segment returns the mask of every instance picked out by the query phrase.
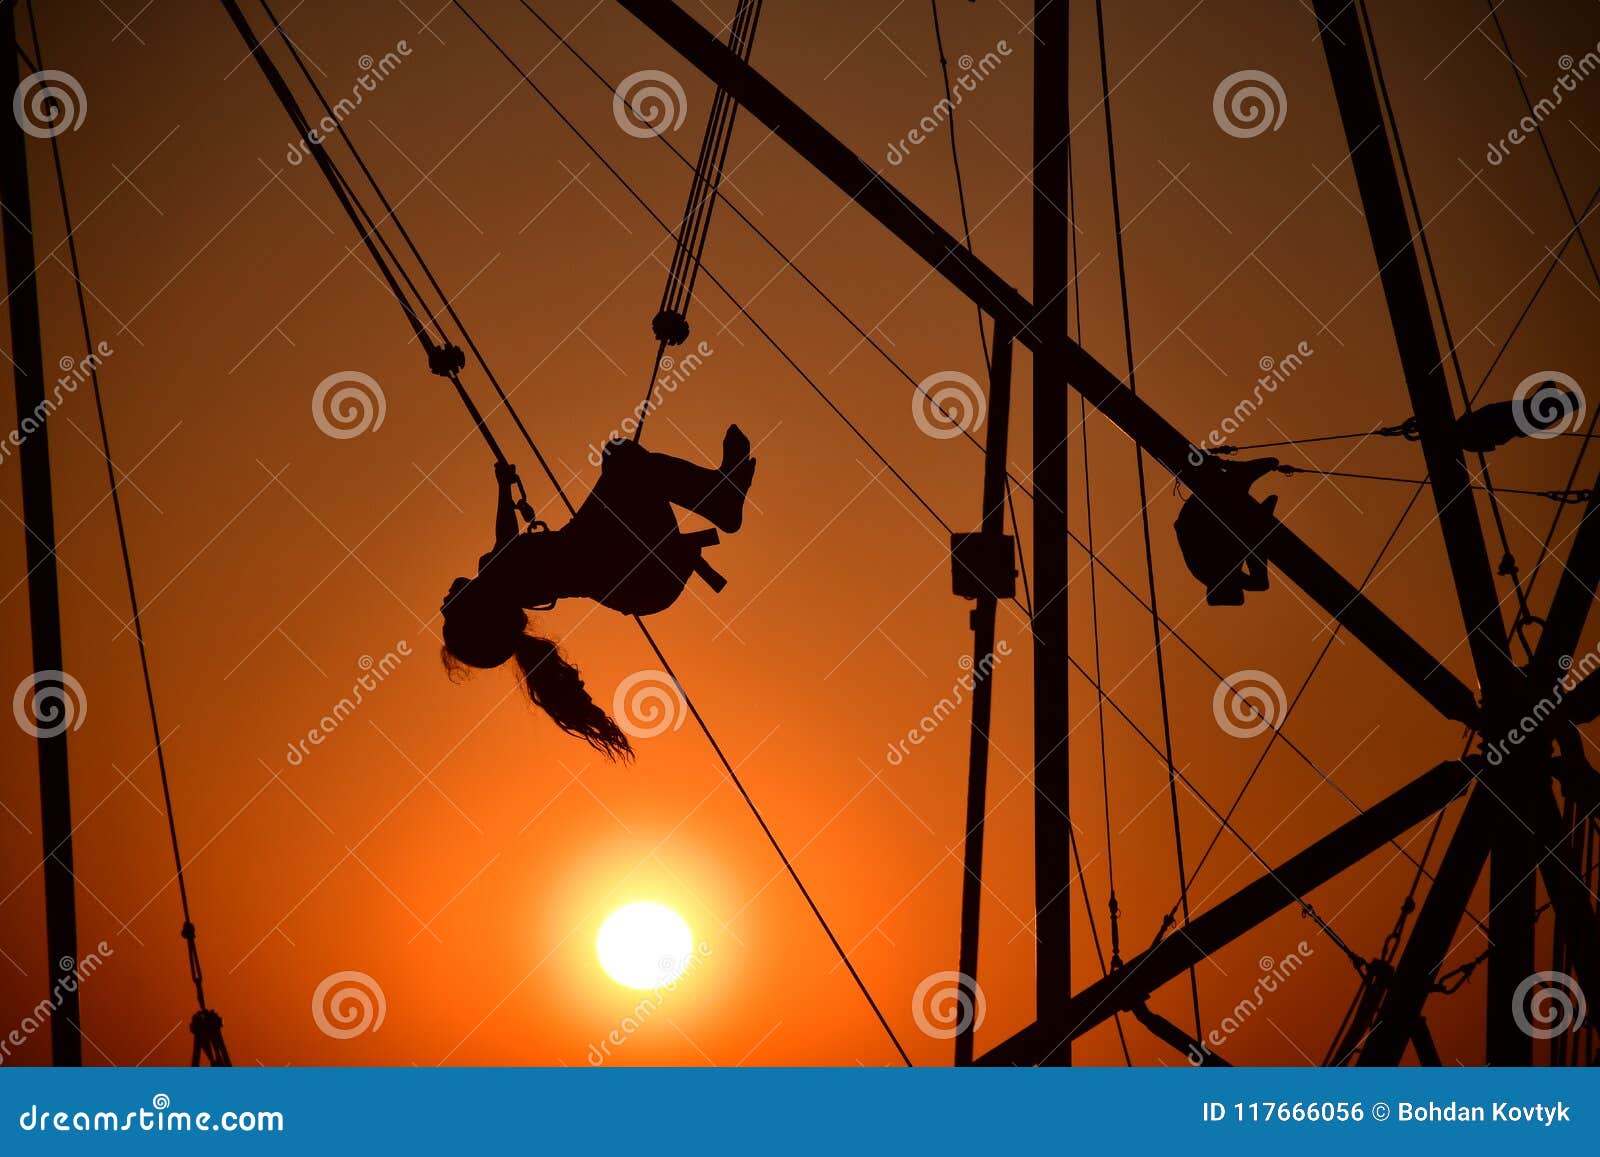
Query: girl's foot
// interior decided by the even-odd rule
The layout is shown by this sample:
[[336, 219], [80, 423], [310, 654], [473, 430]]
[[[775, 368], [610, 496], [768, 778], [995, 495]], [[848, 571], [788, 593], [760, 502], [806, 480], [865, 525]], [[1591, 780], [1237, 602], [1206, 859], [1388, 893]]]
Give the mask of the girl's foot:
[[723, 454], [720, 470], [724, 481], [718, 489], [716, 506], [718, 516], [711, 519], [719, 529], [727, 533], [737, 532], [742, 525], [744, 501], [753, 481], [756, 460], [750, 456], [751, 444], [748, 438], [737, 425], [730, 425], [724, 437]]
[[724, 436], [722, 461], [720, 469], [725, 474], [729, 473], [738, 465], [749, 457], [751, 446], [749, 439], [736, 424], [730, 424]]

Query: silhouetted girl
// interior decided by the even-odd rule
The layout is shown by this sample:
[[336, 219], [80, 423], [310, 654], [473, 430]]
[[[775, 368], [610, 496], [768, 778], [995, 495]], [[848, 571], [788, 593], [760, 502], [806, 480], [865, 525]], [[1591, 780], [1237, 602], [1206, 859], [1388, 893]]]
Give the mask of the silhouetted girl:
[[480, 558], [476, 577], [455, 579], [444, 601], [444, 661], [453, 673], [465, 668], [491, 669], [515, 659], [528, 695], [564, 731], [581, 738], [612, 759], [631, 758], [631, 745], [613, 719], [589, 696], [577, 669], [565, 660], [554, 641], [529, 633], [527, 609], [545, 609], [560, 599], [584, 597], [627, 615], [653, 615], [675, 602], [692, 574], [699, 573], [720, 590], [721, 580], [702, 560], [702, 550], [718, 541], [717, 530], [681, 533], [672, 505], [706, 517], [718, 530], [734, 534], [742, 525], [743, 507], [756, 468], [748, 438], [734, 425], [725, 434], [721, 466], [715, 470], [647, 450], [632, 441], [608, 443], [597, 485], [562, 529], [518, 533], [512, 489], [516, 476], [510, 466], [496, 466], [499, 489], [494, 549]]

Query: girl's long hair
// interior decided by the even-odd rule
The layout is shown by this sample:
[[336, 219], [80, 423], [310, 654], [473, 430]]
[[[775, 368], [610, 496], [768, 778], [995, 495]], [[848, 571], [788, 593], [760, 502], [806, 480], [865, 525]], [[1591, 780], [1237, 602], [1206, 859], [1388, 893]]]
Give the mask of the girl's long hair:
[[[584, 740], [610, 760], [628, 762], [635, 756], [628, 739], [618, 725], [587, 693], [578, 670], [564, 657], [555, 641], [527, 632], [527, 616], [519, 611], [520, 624], [506, 619], [490, 631], [485, 620], [462, 608], [455, 614], [447, 613], [442, 658], [452, 677], [464, 676], [468, 669], [498, 666], [508, 658], [515, 660], [520, 672], [520, 681], [531, 702], [543, 710], [562, 731]], [[514, 641], [499, 632], [515, 630]]]
[[546, 712], [562, 731], [584, 740], [608, 759], [629, 763], [634, 755], [629, 740], [609, 714], [594, 701], [584, 688], [577, 669], [567, 661], [554, 641], [524, 632], [517, 641], [514, 658], [520, 670], [524, 687], [532, 702]]

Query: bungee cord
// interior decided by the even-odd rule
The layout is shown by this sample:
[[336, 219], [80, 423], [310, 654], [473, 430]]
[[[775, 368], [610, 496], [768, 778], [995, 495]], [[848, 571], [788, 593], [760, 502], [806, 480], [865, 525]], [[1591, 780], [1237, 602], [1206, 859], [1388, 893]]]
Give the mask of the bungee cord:
[[[100, 440], [100, 451], [106, 465], [107, 481], [149, 721], [151, 727], [163, 805], [183, 923], [179, 933], [185, 944], [190, 979], [198, 1007], [189, 1024], [194, 1040], [192, 1063], [198, 1065], [202, 1057], [218, 1068], [232, 1065], [222, 1034], [222, 1017], [206, 1003], [203, 971], [181, 849], [163, 735], [159, 720], [157, 703], [121, 497], [121, 488], [111, 445], [98, 368], [97, 349], [91, 326], [58, 134], [48, 134], [80, 329], [86, 352], [82, 364], [88, 368]], [[38, 64], [35, 71], [43, 68], [44, 54], [33, 0], [27, 0], [30, 34]]]
[[[910, 1066], [912, 1061], [843, 946], [757, 806], [689, 692], [676, 677], [665, 654], [640, 616], [632, 616], [648, 645], [681, 692], [686, 705], [734, 786], [782, 863], [904, 1064]], [[479, 431], [499, 462], [508, 462], [458, 376], [465, 360], [458, 350], [446, 360], [443, 352], [455, 347], [434, 345], [392, 274], [386, 273], [386, 282], [404, 310], [416, 336], [430, 351], [430, 368], [439, 359], [446, 368], [441, 375], [450, 378]], [[221, 0], [271, 85], [297, 126], [308, 124], [293, 95], [266, 54], [234, 0]], [[320, 168], [362, 236], [370, 257], [386, 270], [383, 248], [370, 240], [363, 225], [363, 215], [346, 192], [349, 186], [324, 148], [307, 136], [307, 145], [317, 157]], [[501, 405], [513, 419], [556, 492], [569, 511], [575, 510], [558, 478], [538, 450], [507, 394], [496, 385]], [[533, 511], [523, 496], [523, 519], [534, 526]], [[368, 182], [377, 190], [377, 182], [364, 164], [362, 168]], [[338, 135], [349, 145], [350, 136], [341, 122]], [[427, 265], [413, 245], [419, 265]], [[427, 274], [431, 284], [438, 286], [430, 270]], [[280, 34], [283, 29], [267, 10]], [[448, 307], [448, 295], [439, 292]], [[386, 207], [391, 204], [378, 192]], [[319, 88], [308, 74], [313, 88]], [[389, 217], [396, 216], [390, 206]]]

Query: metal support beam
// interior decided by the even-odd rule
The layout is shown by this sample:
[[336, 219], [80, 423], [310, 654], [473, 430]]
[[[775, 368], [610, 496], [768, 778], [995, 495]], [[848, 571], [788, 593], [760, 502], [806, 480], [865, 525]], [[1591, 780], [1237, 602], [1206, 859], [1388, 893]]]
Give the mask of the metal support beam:
[[[1476, 698], [1472, 691], [1287, 527], [1266, 515], [1259, 504], [1215, 492], [1208, 472], [1192, 464], [1190, 440], [1075, 342], [1061, 339], [1059, 381], [1075, 390], [1171, 473], [1236, 525], [1243, 540], [1260, 543], [1260, 553], [1448, 719], [1471, 723], [1477, 718]], [[742, 106], [991, 317], [1018, 325], [1020, 342], [1038, 354], [1043, 334], [1032, 303], [974, 256], [971, 251], [808, 114], [670, 0], [616, 0], [714, 83], [732, 93]]]
[[[1421, 261], [1401, 185], [1359, 7], [1344, 0], [1315, 0], [1314, 8], [1385, 297], [1414, 414], [1463, 623], [1488, 713], [1515, 717], [1512, 698], [1524, 680], [1513, 663], [1481, 521], [1458, 437]], [[1516, 825], [1497, 825], [1490, 874], [1490, 956], [1488, 968], [1488, 1059], [1490, 1064], [1523, 1065], [1531, 1062], [1531, 1040], [1511, 1018], [1511, 993], [1533, 969], [1534, 897], [1532, 848]], [[1399, 977], [1396, 983], [1407, 988], [1418, 978]], [[1521, 798], [1521, 784], [1511, 790]]]
[[[985, 825], [991, 712], [993, 697], [993, 665], [987, 661], [994, 653], [998, 599], [991, 594], [981, 595], [971, 613], [974, 642], [972, 658], [973, 686], [958, 968], [967, 1008], [975, 1012], [964, 1016], [956, 1039], [955, 1064], [971, 1065], [974, 1053], [981, 901], [983, 888], [983, 842]], [[997, 326], [990, 377], [986, 455], [982, 492], [981, 526], [983, 535], [1003, 538], [1014, 338], [1014, 333]]]
[[[1121, 1011], [1129, 1010], [1162, 985], [1251, 930], [1452, 802], [1471, 785], [1482, 764], [1474, 758], [1439, 764], [1244, 887], [1072, 998], [1068, 1013], [1071, 1035], [1078, 1036]], [[978, 1059], [979, 1064], [1038, 1064], [1042, 1054], [1037, 1026], [1030, 1026]]]
[[1156, 1037], [1176, 1050], [1192, 1064], [1198, 1067], [1233, 1067], [1225, 1059], [1175, 1024], [1149, 1009], [1147, 1004], [1140, 1002], [1131, 1010], [1136, 1020]]
[[1067, 445], [1070, 431], [1066, 382], [1075, 380], [1069, 346], [1070, 247], [1068, 138], [1071, 128], [1067, 90], [1070, 4], [1060, 0], [1035, 0], [1033, 79], [1033, 274], [1036, 311], [1029, 324], [1037, 339], [1033, 367], [1033, 664], [1036, 1017], [1045, 1048], [1042, 1064], [1071, 1064], [1071, 1041], [1066, 1014], [1071, 992], [1071, 851], [1069, 734], [1068, 588], [1069, 566]]
[[[21, 116], [0, 116], [0, 227], [3, 241], [18, 430], [29, 430], [19, 449], [34, 686], [31, 694], [60, 692], [64, 669], [62, 650], [45, 380], [25, 136]], [[69, 714], [60, 725], [39, 728], [38, 752], [49, 990], [44, 996], [55, 1008], [50, 1017], [53, 1062], [60, 1067], [81, 1065], [80, 1009], [77, 991], [75, 889], [67, 740]], [[0, 93], [17, 93], [20, 81], [14, 44], [16, 3], [0, 17], [7, 49], [0, 52]]]
[[1424, 1066], [1437, 1068], [1442, 1066], [1442, 1061], [1425, 1018], [1419, 1018], [1413, 1030], [1412, 1043], [1420, 1064]]
[[1357, 5], [1341, 0], [1313, 0], [1324, 49], [1407, 386], [1465, 628], [1479, 679], [1486, 693], [1510, 688], [1513, 668], [1489, 555], [1459, 440], [1422, 269], [1381, 108]]
[[1431, 991], [1437, 971], [1452, 946], [1456, 930], [1488, 856], [1490, 832], [1498, 817], [1491, 814], [1496, 808], [1493, 795], [1480, 786], [1473, 790], [1423, 903], [1381, 1005], [1376, 1022], [1357, 1062], [1364, 1066], [1397, 1066], [1421, 1016], [1424, 1002]]

